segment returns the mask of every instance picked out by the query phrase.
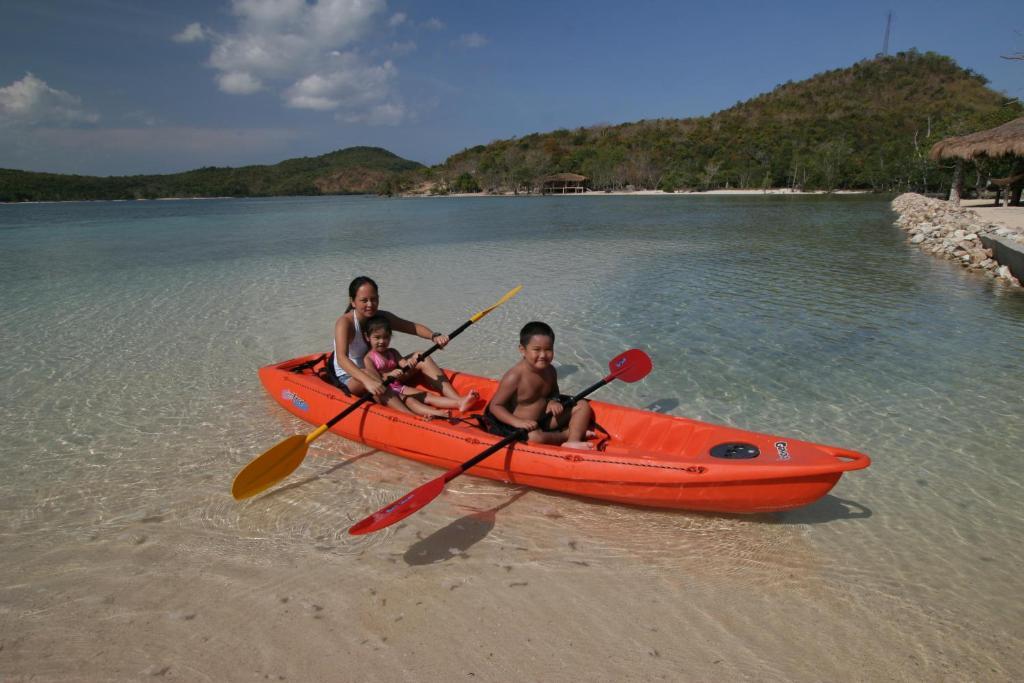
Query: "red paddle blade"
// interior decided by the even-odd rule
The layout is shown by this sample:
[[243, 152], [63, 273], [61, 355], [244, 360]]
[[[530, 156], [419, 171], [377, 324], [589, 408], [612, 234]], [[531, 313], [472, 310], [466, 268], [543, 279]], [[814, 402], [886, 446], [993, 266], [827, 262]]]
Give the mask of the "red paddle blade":
[[609, 363], [610, 377], [630, 383], [635, 382], [646, 377], [653, 368], [652, 361], [646, 353], [638, 349], [630, 349], [615, 357]]
[[419, 510], [428, 504], [441, 493], [445, 485], [445, 474], [410, 492], [401, 498], [367, 517], [349, 528], [349, 533], [353, 535], [359, 535], [377, 531], [398, 522]]

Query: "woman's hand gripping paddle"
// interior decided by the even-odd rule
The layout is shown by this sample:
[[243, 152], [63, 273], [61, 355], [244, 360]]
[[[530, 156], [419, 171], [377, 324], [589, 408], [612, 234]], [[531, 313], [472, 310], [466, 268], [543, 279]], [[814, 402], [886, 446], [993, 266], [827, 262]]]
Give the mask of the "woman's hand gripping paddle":
[[[520, 429], [464, 463], [410, 492], [394, 502], [350, 527], [349, 533], [357, 535], [377, 531], [393, 524], [407, 517], [427, 505], [442, 492], [446, 484], [486, 458], [527, 434], [526, 429]], [[645, 378], [652, 368], [652, 362], [645, 352], [633, 348], [617, 356], [609, 362], [610, 374], [570, 399], [566, 406], [567, 410], [586, 396], [615, 379], [631, 383]], [[549, 412], [540, 421], [552, 417]]]
[[[300, 465], [306, 456], [309, 444], [315, 440], [341, 420], [372, 399], [371, 395], [367, 394], [356, 401], [326, 423], [307, 435], [293, 435], [282, 441], [251, 462], [238, 473], [232, 485], [232, 495], [237, 501], [259, 494], [284, 479]], [[471, 325], [516, 295], [522, 289], [521, 285], [512, 289], [493, 305], [474, 314], [470, 319], [448, 335], [450, 341]], [[420, 358], [426, 358], [441, 347], [435, 343], [422, 354]]]

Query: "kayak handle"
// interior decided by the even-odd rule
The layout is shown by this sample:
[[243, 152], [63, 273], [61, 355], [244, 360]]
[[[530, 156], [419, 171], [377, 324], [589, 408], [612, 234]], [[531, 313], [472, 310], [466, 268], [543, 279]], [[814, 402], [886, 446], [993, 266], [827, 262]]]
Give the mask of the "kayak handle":
[[852, 471], [866, 468], [871, 464], [871, 460], [868, 455], [854, 451], [848, 451], [836, 449], [828, 449], [830, 452], [843, 466], [841, 471]]

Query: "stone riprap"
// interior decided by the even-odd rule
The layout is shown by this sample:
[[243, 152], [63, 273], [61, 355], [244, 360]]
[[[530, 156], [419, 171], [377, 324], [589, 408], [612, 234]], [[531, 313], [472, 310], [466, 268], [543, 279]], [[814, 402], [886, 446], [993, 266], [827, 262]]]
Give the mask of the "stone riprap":
[[905, 193], [892, 200], [892, 207], [898, 215], [896, 224], [909, 234], [909, 242], [916, 245], [926, 252], [958, 263], [971, 270], [980, 272], [989, 277], [1001, 279], [1015, 286], [1021, 286], [1020, 281], [1012, 274], [1007, 266], [999, 264], [993, 257], [992, 251], [984, 246], [980, 239], [982, 235], [1001, 238], [1011, 241], [1019, 241], [1024, 251], [1024, 240], [1017, 231], [982, 220], [974, 211], [951, 204], [947, 201], [929, 198], [915, 193]]

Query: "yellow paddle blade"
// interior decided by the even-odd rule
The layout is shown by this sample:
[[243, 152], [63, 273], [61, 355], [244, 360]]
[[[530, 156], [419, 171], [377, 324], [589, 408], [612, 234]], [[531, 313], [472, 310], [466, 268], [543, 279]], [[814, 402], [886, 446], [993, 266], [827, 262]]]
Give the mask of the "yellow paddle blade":
[[518, 285], [507, 293], [497, 302], [493, 305], [485, 309], [480, 311], [471, 317], [470, 321], [474, 323], [492, 311], [512, 298], [522, 289], [522, 285]]
[[301, 464], [308, 450], [307, 435], [294, 435], [282, 441], [251, 462], [236, 475], [232, 488], [232, 495], [237, 500], [248, 498], [263, 492], [286, 477]]

